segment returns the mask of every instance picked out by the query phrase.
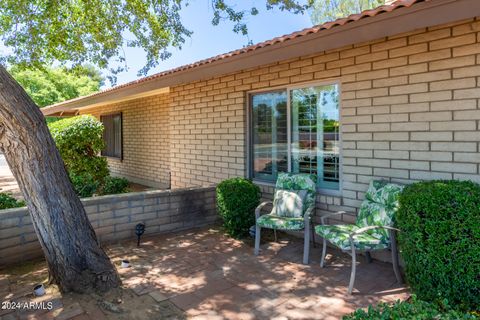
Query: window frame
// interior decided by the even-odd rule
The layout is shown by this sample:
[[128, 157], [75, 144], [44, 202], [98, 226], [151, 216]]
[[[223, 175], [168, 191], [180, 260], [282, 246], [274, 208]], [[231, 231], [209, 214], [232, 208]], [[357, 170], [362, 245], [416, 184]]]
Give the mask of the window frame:
[[[258, 94], [286, 91], [287, 97], [287, 127], [288, 171], [291, 172], [292, 166], [292, 161], [291, 157], [292, 151], [292, 125], [291, 96], [290, 92], [293, 90], [309, 87], [331, 85], [337, 85], [339, 97], [338, 102], [339, 120], [340, 128], [342, 127], [342, 98], [341, 83], [339, 79], [327, 79], [329, 80], [302, 82], [290, 85], [278, 86], [262, 89], [250, 90], [246, 92], [246, 130], [246, 157], [245, 161], [246, 165], [246, 172], [247, 178], [252, 179], [256, 184], [270, 186], [274, 186], [275, 183], [253, 177], [253, 137], [252, 133], [253, 125], [253, 118], [252, 109], [253, 95]], [[321, 194], [336, 196], [341, 196], [343, 188], [343, 147], [342, 130], [340, 129], [339, 134], [339, 177], [338, 190], [317, 187], [317, 192]]]
[[[120, 116], [120, 156], [105, 155], [103, 149], [101, 152], [101, 156], [106, 157], [106, 158], [121, 161], [123, 161], [124, 152], [124, 148], [123, 129], [123, 112], [113, 112], [109, 113], [105, 113], [100, 115], [100, 121], [103, 125], [103, 119], [105, 116], [109, 116], [113, 118], [115, 116]], [[103, 139], [103, 134], [102, 136], [102, 141]], [[106, 146], [106, 142], [104, 141], [104, 142]]]

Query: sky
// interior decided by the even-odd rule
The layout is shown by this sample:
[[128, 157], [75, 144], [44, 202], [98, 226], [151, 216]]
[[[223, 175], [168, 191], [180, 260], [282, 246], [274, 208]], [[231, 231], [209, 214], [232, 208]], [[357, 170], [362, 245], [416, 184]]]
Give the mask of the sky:
[[[221, 22], [217, 27], [210, 24], [213, 13], [208, 0], [192, 0], [190, 5], [182, 10], [182, 17], [185, 27], [193, 32], [192, 36], [187, 39], [181, 50], [173, 49], [171, 57], [149, 71], [149, 75], [224, 53], [246, 46], [250, 40], [254, 43], [263, 41], [312, 26], [309, 15], [294, 14], [289, 12], [276, 10], [265, 10], [265, 0], [236, 0], [247, 8], [255, 5], [260, 11], [259, 15], [248, 17], [247, 24], [249, 31], [248, 37], [232, 32], [233, 24], [227, 21]], [[145, 54], [142, 49], [134, 48], [127, 48], [125, 53], [129, 70], [117, 75], [117, 85], [138, 79], [137, 73], [145, 64]], [[110, 87], [110, 82], [106, 81], [105, 87]]]

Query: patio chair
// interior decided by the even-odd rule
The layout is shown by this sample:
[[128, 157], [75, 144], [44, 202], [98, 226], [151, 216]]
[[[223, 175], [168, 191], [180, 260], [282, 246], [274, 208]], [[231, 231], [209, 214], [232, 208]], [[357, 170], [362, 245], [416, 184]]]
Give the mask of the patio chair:
[[[314, 237], [313, 225], [311, 220], [311, 216], [315, 210], [316, 184], [316, 176], [308, 174], [302, 174], [280, 173], [277, 179], [275, 190], [273, 203], [270, 201], [263, 202], [255, 210], [256, 223], [255, 244], [254, 254], [258, 255], [259, 251], [261, 232], [261, 228], [273, 229], [276, 237], [276, 230], [293, 231], [304, 231], [304, 242], [303, 263], [308, 264], [310, 244], [310, 231]], [[261, 215], [262, 208], [269, 203], [274, 205], [270, 214]]]
[[328, 214], [321, 217], [321, 225], [315, 226], [315, 232], [323, 238], [323, 248], [320, 266], [324, 268], [327, 245], [327, 241], [343, 251], [349, 253], [352, 257], [352, 267], [348, 293], [352, 293], [355, 278], [356, 268], [356, 252], [366, 252], [368, 260], [370, 261], [370, 251], [390, 249], [392, 256], [393, 269], [398, 282], [402, 284], [402, 280], [398, 264], [398, 254], [396, 244], [395, 231], [399, 231], [392, 227], [394, 216], [398, 207], [398, 197], [403, 189], [403, 186], [385, 181], [372, 181], [365, 195], [365, 199], [362, 203], [355, 224], [337, 225], [326, 225], [325, 220], [332, 216], [345, 213], [344, 211]]

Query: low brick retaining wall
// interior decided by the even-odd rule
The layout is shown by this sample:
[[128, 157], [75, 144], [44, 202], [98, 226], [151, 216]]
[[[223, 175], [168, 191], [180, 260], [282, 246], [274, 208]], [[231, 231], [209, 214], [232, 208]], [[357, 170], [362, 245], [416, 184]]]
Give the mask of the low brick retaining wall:
[[[146, 235], [170, 232], [208, 225], [214, 223], [218, 218], [215, 207], [215, 187], [210, 187], [151, 191], [104, 196], [84, 199], [82, 201], [88, 216], [100, 242], [107, 243], [128, 239], [135, 241], [135, 225], [139, 223], [146, 223]], [[0, 211], [0, 268], [7, 265], [43, 256], [27, 207]]]

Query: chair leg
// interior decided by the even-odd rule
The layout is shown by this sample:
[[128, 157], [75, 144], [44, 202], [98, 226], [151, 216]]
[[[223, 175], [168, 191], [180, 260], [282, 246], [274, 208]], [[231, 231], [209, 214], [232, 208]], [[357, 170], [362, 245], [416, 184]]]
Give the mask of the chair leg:
[[313, 219], [311, 222], [311, 230], [313, 245], [314, 248], [316, 248], [315, 233]]
[[310, 232], [308, 224], [306, 226], [305, 224], [304, 237], [304, 249], [303, 264], [307, 265], [308, 263], [309, 258], [310, 240]]
[[398, 256], [398, 252], [396, 242], [395, 232], [391, 231], [390, 232], [391, 246], [392, 258], [392, 262], [395, 275], [398, 282], [398, 283], [402, 284], [404, 282], [403, 281], [399, 268]]
[[370, 252], [368, 251], [365, 252], [366, 258], [367, 263], [371, 263], [372, 262], [372, 258]]
[[255, 241], [255, 245], [254, 254], [257, 255], [259, 254], [259, 250], [261, 234], [261, 227], [257, 225], [256, 224]]
[[350, 280], [348, 290], [348, 294], [352, 294], [354, 282], [355, 281], [356, 269], [356, 255], [355, 248], [352, 244], [352, 267]]
[[277, 234], [276, 229], [273, 229], [274, 233], [274, 241], [277, 242], [278, 242]]
[[323, 246], [321, 259], [320, 266], [322, 268], [324, 268], [325, 262], [326, 253], [327, 243], [326, 239], [323, 239]]

